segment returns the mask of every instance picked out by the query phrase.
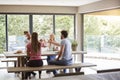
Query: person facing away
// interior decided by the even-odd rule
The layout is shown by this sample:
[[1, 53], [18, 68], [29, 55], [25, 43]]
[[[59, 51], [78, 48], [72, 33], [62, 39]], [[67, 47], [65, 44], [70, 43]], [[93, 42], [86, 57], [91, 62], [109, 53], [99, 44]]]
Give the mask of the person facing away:
[[[36, 67], [43, 66], [43, 62], [41, 58], [41, 47], [44, 47], [44, 45], [38, 41], [38, 34], [35, 32], [32, 33], [31, 42], [28, 43], [26, 47], [27, 49], [27, 55], [29, 58], [29, 62], [25, 65], [31, 67]], [[34, 72], [31, 72], [26, 72], [26, 74], [25, 78], [31, 77], [30, 76], [30, 74]], [[41, 74], [41, 71], [39, 71], [39, 74]], [[36, 74], [34, 73], [34, 77]]]
[[[73, 64], [72, 58], [71, 47], [71, 43], [67, 37], [68, 37], [68, 32], [66, 30], [62, 30], [61, 33], [61, 43], [60, 44], [53, 41], [49, 41], [49, 43], [54, 44], [60, 46], [60, 50], [58, 54], [58, 56], [56, 60], [49, 61], [49, 64], [54, 65], [66, 65], [64, 66]], [[57, 72], [55, 71], [53, 71], [54, 76]]]
[[25, 40], [25, 44], [29, 43], [31, 38], [31, 36], [29, 32], [28, 31], [24, 31], [24, 34], [26, 38]]

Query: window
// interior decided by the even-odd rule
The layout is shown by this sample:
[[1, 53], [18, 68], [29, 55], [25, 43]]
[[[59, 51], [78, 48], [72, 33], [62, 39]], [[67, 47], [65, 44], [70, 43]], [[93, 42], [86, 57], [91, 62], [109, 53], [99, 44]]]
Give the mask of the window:
[[22, 48], [23, 50], [25, 48], [25, 44], [24, 39], [25, 39], [24, 35], [24, 31], [29, 31], [29, 16], [27, 15], [8, 15], [8, 49], [9, 51], [14, 50], [18, 50]]
[[114, 53], [119, 53], [120, 49], [120, 16], [101, 16], [89, 15], [85, 15], [84, 18], [84, 29], [85, 33], [84, 42], [85, 40], [84, 45], [86, 50], [90, 53], [90, 52], [93, 53], [112, 53], [116, 54]]
[[53, 33], [53, 15], [33, 15], [33, 31], [38, 33], [40, 39], [41, 38], [48, 38], [51, 33]]
[[[50, 34], [53, 33], [55, 33], [55, 36], [58, 41], [60, 41], [60, 31], [63, 30], [67, 30], [69, 34], [69, 38], [72, 39], [74, 39], [74, 20], [75, 16], [73, 15], [57, 15], [49, 14], [51, 15], [47, 14], [34, 14], [30, 16], [33, 18], [29, 18], [30, 14], [7, 14], [6, 16], [4, 15], [0, 15], [0, 41], [1, 39], [0, 44], [0, 52], [5, 51], [6, 47], [8, 47], [8, 51], [10, 51], [25, 49], [25, 41], [24, 43], [25, 37], [23, 32], [26, 31], [30, 31], [37, 32], [39, 36], [39, 40], [41, 38], [46, 40], [48, 39]], [[29, 22], [33, 22], [33, 24], [31, 23]], [[5, 31], [7, 30], [8, 32]], [[5, 39], [7, 38], [8, 40]], [[7, 42], [8, 44], [5, 43]], [[7, 22], [7, 26], [6, 24]], [[6, 34], [7, 33], [9, 34]]]
[[0, 15], [0, 52], [1, 54], [4, 50], [5, 52], [6, 46], [6, 38], [5, 35], [6, 37], [5, 32], [5, 28], [6, 30], [5, 25], [5, 15]]
[[60, 33], [61, 35], [60, 31], [63, 30], [67, 30], [69, 34], [68, 36], [70, 39], [74, 39], [74, 15], [55, 15], [55, 33], [58, 40], [60, 39]]

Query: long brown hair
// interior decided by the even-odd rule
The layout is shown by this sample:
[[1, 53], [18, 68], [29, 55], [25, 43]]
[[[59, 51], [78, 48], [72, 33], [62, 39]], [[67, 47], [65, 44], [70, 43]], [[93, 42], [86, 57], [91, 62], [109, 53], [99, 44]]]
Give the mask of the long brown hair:
[[32, 33], [31, 44], [32, 48], [35, 53], [37, 53], [40, 49], [40, 42], [38, 40], [38, 34], [35, 32]]

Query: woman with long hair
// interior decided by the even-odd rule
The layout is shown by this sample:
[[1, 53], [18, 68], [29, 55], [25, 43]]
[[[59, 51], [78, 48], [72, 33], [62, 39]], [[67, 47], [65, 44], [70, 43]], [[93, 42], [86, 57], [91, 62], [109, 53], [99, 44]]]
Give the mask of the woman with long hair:
[[[32, 67], [36, 67], [43, 66], [43, 62], [41, 58], [41, 47], [44, 46], [43, 44], [38, 41], [38, 34], [35, 32], [33, 32], [31, 38], [31, 42], [28, 43], [26, 47], [27, 51], [27, 56], [29, 57], [29, 61], [27, 62], [26, 66]], [[30, 74], [34, 72], [26, 72], [26, 77], [25, 78], [31, 77], [30, 76]], [[41, 71], [39, 71], [39, 74], [41, 74]], [[36, 75], [35, 73], [34, 76]], [[40, 75], [39, 76], [40, 78]]]

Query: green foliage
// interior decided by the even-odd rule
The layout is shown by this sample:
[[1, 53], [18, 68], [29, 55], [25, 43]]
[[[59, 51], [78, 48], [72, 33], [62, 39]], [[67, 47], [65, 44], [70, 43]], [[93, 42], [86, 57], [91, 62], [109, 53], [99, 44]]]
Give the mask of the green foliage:
[[8, 31], [9, 35], [13, 35], [20, 36], [24, 34], [22, 33], [26, 30], [29, 30], [29, 16], [23, 15], [8, 15]]
[[[84, 26], [84, 33], [85, 31], [84, 35], [85, 33], [84, 40], [84, 45], [86, 50], [88, 47], [93, 49], [93, 48], [98, 50], [101, 51], [101, 41], [104, 42], [104, 47], [110, 47], [111, 49], [118, 48], [120, 47], [120, 39], [119, 41], [120, 37], [120, 17], [118, 16], [100, 16], [96, 15], [98, 16], [94, 15], [85, 15], [84, 18], [84, 23], [85, 21]], [[104, 38], [101, 37], [104, 36]]]
[[56, 20], [55, 25], [56, 23], [55, 29], [56, 27], [56, 35], [58, 36], [59, 35], [60, 37], [60, 31], [63, 30], [67, 30], [69, 34], [69, 38], [72, 39], [74, 39], [74, 16], [68, 15], [56, 15], [56, 19], [55, 17]]
[[51, 33], [53, 32], [53, 27], [52, 29], [53, 25], [53, 16], [51, 15], [36, 15], [32, 18], [34, 19], [33, 22], [34, 20], [33, 24], [34, 22], [33, 27], [33, 29], [36, 33], [37, 31], [39, 35], [42, 36], [46, 36], [47, 34], [47, 36]]
[[4, 50], [5, 52], [5, 16], [4, 15], [0, 15], [0, 52], [1, 54]]
[[78, 46], [78, 44], [77, 40], [72, 40], [71, 42], [73, 47], [76, 46]]

